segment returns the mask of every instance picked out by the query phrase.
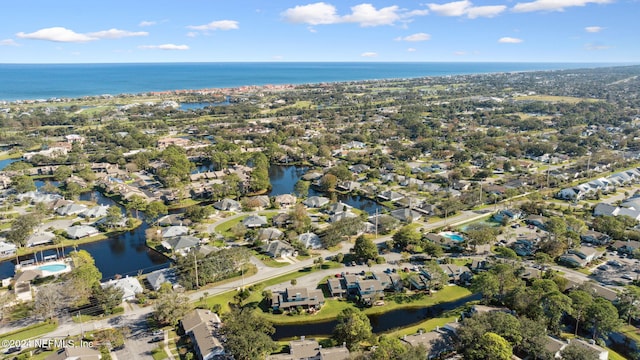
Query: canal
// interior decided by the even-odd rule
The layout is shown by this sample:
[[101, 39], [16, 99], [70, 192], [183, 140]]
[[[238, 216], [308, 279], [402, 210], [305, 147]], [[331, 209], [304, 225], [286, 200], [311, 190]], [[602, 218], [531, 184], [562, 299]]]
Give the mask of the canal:
[[[471, 301], [480, 300], [481, 294], [473, 294], [466, 297], [453, 301], [425, 307], [398, 309], [381, 314], [372, 315], [368, 315], [372, 328], [373, 333], [377, 334], [387, 332], [399, 328], [412, 326], [420, 322], [442, 315], [444, 312], [452, 310], [462, 306]], [[275, 341], [297, 338], [302, 335], [307, 336], [324, 336], [331, 335], [337, 324], [336, 320], [319, 322], [289, 324], [283, 325], [274, 325], [275, 333], [271, 336]]]

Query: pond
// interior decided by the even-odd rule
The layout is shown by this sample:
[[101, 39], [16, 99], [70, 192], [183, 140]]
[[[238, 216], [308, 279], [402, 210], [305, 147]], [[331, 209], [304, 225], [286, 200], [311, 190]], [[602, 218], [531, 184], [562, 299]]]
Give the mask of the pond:
[[[272, 190], [268, 195], [275, 196], [283, 194], [293, 194], [295, 185], [309, 169], [308, 167], [289, 165], [276, 165], [272, 164], [269, 168], [269, 178], [272, 186]], [[342, 194], [337, 194], [337, 200], [364, 211], [373, 215], [376, 211], [382, 212], [387, 208], [370, 199], [360, 195]], [[327, 195], [310, 187], [309, 192], [309, 196], [325, 196]]]
[[18, 159], [10, 158], [12, 159], [8, 159], [0, 160], [0, 171], [7, 167], [10, 164], [17, 161], [19, 161], [22, 159]]
[[179, 111], [180, 110], [184, 110], [182, 111], [190, 110], [194, 110], [203, 109], [207, 107], [214, 106], [220, 106], [229, 105], [231, 104], [230, 99], [229, 97], [226, 97], [224, 102], [202, 102], [184, 103], [180, 103]]
[[[138, 228], [101, 241], [79, 245], [76, 248], [88, 251], [94, 259], [97, 267], [101, 272], [104, 280], [112, 278], [116, 275], [125, 275], [135, 276], [139, 273], [147, 273], [159, 269], [169, 267], [170, 259], [158, 252], [147, 247], [145, 241], [145, 232], [149, 225], [144, 221]], [[111, 199], [96, 191], [81, 194], [80, 199], [94, 201], [101, 205], [120, 206]], [[0, 261], [0, 278], [12, 277], [14, 273], [15, 258], [10, 261]], [[45, 257], [58, 254], [56, 249], [52, 249], [21, 257], [20, 261], [34, 258], [40, 261]], [[63, 250], [65, 255], [74, 250], [71, 246]], [[42, 186], [42, 182], [36, 184]]]
[[[373, 333], [377, 334], [393, 330], [399, 328], [407, 327], [431, 318], [438, 317], [446, 311], [452, 310], [461, 306], [469, 302], [481, 299], [481, 294], [473, 294], [466, 297], [453, 301], [420, 308], [409, 308], [392, 310], [384, 314], [368, 315], [372, 328]], [[276, 341], [288, 339], [297, 338], [303, 335], [308, 337], [315, 336], [322, 336], [331, 335], [338, 322], [334, 320], [329, 321], [298, 324], [274, 325], [276, 332], [271, 336]]]

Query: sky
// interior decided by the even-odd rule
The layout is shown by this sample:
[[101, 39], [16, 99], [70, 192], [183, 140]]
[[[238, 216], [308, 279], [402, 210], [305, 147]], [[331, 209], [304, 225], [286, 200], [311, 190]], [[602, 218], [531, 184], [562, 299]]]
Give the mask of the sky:
[[401, 0], [295, 0], [113, 0], [105, 1], [71, 0], [4, 0], [0, 25], [0, 63], [124, 63], [147, 62], [273, 62], [329, 61], [422, 62], [575, 62], [640, 63], [640, 0], [474, 0], [425, 2]]

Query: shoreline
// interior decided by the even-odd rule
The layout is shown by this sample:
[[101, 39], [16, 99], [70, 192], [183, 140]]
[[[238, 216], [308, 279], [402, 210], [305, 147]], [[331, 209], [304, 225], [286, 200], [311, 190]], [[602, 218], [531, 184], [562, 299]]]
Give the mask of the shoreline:
[[[142, 89], [107, 91], [96, 90], [98, 94], [89, 94], [88, 90], [83, 94], [60, 96], [44, 93], [22, 97], [0, 98], [0, 105], [13, 104], [55, 103], [128, 96], [133, 97], [148, 95], [154, 96], [205, 95], [232, 93], [241, 94], [247, 91], [294, 89], [299, 86], [350, 83], [359, 83], [379, 81], [391, 81], [436, 78], [448, 76], [473, 76], [512, 73], [560, 71], [574, 69], [635, 66], [640, 64], [626, 63], [550, 62], [434, 62], [361, 62], [162, 62], [140, 63], [69, 63], [47, 64], [34, 63], [22, 64], [0, 64], [0, 71], [7, 70], [54, 67], [78, 67], [79, 71], [101, 67], [146, 67], [194, 66], [199, 70], [204, 66], [225, 66], [229, 67], [266, 65], [271, 68], [254, 70], [254, 78], [263, 77], [269, 70], [290, 70], [289, 67], [316, 65], [323, 65], [327, 68], [315, 71], [336, 70], [329, 67], [344, 66], [357, 66], [362, 65], [369, 68], [366, 74], [354, 75], [353, 71], [347, 72], [346, 78], [334, 78], [329, 74], [314, 74], [318, 77], [327, 78], [322, 80], [301, 76], [299, 81], [291, 80], [289, 73], [269, 74], [270, 79], [261, 81], [237, 79], [235, 84], [221, 84], [217, 86], [177, 86], [170, 88], [161, 88], [157, 85], [145, 84]], [[381, 67], [387, 65], [424, 66], [438, 66], [449, 65], [455, 69], [421, 69], [424, 73], [401, 74], [400, 70], [395, 74], [390, 74], [384, 69], [369, 69], [373, 66]], [[474, 69], [473, 66], [484, 65], [487, 69]], [[492, 69], [492, 65], [498, 65], [506, 69]], [[67, 86], [60, 86], [60, 92], [64, 92]], [[210, 80], [213, 84], [217, 80], [215, 76]], [[143, 77], [138, 83], [149, 81]], [[51, 87], [47, 87], [46, 91], [50, 91]], [[170, 82], [176, 79], [166, 79]], [[282, 80], [283, 76], [289, 78]], [[381, 74], [375, 71], [380, 70]]]

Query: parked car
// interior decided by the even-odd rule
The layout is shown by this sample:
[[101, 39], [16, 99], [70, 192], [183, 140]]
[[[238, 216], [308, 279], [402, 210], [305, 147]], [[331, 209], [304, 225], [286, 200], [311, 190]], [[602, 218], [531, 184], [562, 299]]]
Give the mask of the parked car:
[[621, 276], [622, 279], [631, 280], [633, 280], [633, 277], [629, 274], [625, 274]]
[[610, 268], [606, 265], [602, 265], [598, 266], [598, 269], [604, 271], [610, 270], [608, 269]]
[[6, 354], [10, 354], [21, 351], [21, 347], [17, 346], [19, 347], [12, 347], [8, 349], [5, 353]]
[[154, 337], [147, 342], [149, 343], [154, 343], [159, 342], [164, 340], [164, 337], [163, 337], [158, 336]]

